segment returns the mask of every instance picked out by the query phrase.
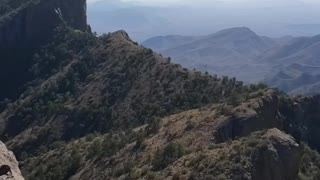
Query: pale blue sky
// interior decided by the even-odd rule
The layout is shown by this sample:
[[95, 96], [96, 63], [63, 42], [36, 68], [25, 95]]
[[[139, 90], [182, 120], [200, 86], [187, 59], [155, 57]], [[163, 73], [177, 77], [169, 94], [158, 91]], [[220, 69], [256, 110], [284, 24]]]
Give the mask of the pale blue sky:
[[[282, 5], [286, 4], [289, 5], [293, 3], [299, 3], [312, 4], [316, 4], [320, 5], [320, 0], [118, 0], [118, 1], [134, 3], [146, 5], [152, 5], [156, 6], [161, 5], [174, 5], [172, 4], [181, 5], [194, 5], [207, 4], [205, 5], [211, 4], [213, 5], [217, 3], [223, 3], [231, 5], [272, 5]], [[89, 4], [90, 3], [98, 1], [116, 1], [114, 0], [88, 0]]]
[[[139, 41], [146, 39], [153, 36], [177, 34], [182, 35], [203, 35], [210, 34], [222, 29], [243, 26], [248, 27], [261, 35], [276, 37], [288, 35], [301, 36], [308, 36], [320, 34], [320, 0], [88, 0], [88, 18], [93, 30], [99, 33], [117, 31], [115, 30], [124, 29], [135, 39]], [[101, 3], [95, 3], [93, 2], [101, 1]]]

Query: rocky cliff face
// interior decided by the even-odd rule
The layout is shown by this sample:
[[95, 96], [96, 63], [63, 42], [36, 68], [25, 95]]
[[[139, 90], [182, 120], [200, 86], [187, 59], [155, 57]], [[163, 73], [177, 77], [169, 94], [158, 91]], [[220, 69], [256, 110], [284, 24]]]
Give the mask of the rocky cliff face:
[[7, 14], [0, 18], [4, 21], [0, 25], [0, 49], [16, 47], [25, 48], [31, 48], [37, 45], [42, 42], [50, 36], [54, 28], [58, 25], [64, 21], [73, 28], [85, 31], [87, 30], [86, 5], [86, 0], [42, 0], [38, 2], [29, 3], [22, 8], [17, 9], [15, 13]]
[[0, 180], [24, 180], [24, 179], [21, 174], [20, 170], [18, 166], [18, 163], [13, 153], [7, 149], [7, 148], [1, 141], [0, 143]]
[[225, 142], [236, 138], [246, 136], [253, 132], [270, 128], [274, 128], [283, 129], [283, 120], [279, 111], [279, 100], [277, 94], [274, 90], [268, 90], [263, 97], [254, 98], [248, 101], [243, 103], [231, 111], [229, 116], [226, 120], [219, 123], [216, 133], [216, 139], [215, 139], [217, 143]]
[[87, 32], [88, 28], [86, 14], [86, 0], [41, 0], [39, 1], [27, 1], [14, 11], [10, 13], [0, 16], [0, 82], [3, 86], [2, 90], [0, 90], [0, 100], [5, 97], [10, 98], [14, 98], [17, 94], [18, 86], [31, 79], [31, 75], [28, 71], [31, 65], [33, 54], [38, 51], [41, 46], [52, 40], [55, 28], [64, 22], [73, 28]]
[[277, 129], [269, 129], [266, 133], [262, 135], [262, 139], [266, 140], [266, 141], [271, 143], [264, 147], [263, 147], [254, 153], [252, 158], [253, 158], [254, 169], [252, 172], [252, 179], [261, 180], [289, 180], [297, 179], [297, 175], [299, 171], [299, 166], [301, 157], [302, 149], [296, 142], [292, 137], [284, 133]]
[[282, 108], [282, 113], [286, 119], [287, 125], [290, 133], [296, 135], [302, 141], [306, 141], [310, 147], [320, 150], [320, 144], [319, 140], [320, 136], [320, 126], [319, 122], [320, 116], [320, 96], [307, 97], [303, 97], [297, 98], [289, 102], [285, 102], [282, 106], [286, 105], [288, 108]]

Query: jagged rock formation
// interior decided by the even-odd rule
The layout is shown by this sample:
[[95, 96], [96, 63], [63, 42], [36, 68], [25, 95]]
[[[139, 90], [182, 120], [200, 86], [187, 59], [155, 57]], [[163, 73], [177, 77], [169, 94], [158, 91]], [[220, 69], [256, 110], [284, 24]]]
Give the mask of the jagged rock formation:
[[286, 115], [285, 118], [286, 118], [285, 122], [289, 123], [286, 125], [288, 128], [290, 133], [295, 135], [297, 139], [301, 139], [301, 141], [307, 142], [310, 147], [320, 150], [320, 144], [318, 140], [320, 137], [320, 130], [319, 132], [320, 127], [319, 123], [320, 115], [320, 95], [310, 97], [300, 97], [296, 98], [290, 102], [287, 101], [283, 103], [290, 107], [282, 108], [282, 113]]
[[13, 153], [7, 149], [7, 148], [1, 141], [0, 143], [0, 180], [24, 180], [24, 179], [21, 174], [20, 170], [18, 166], [18, 163]]
[[252, 174], [252, 179], [261, 180], [274, 180], [293, 179], [297, 179], [297, 175], [299, 171], [299, 166], [302, 152], [302, 148], [296, 142], [292, 137], [282, 132], [277, 129], [270, 129], [266, 133], [262, 135], [262, 139], [266, 139], [267, 141], [271, 142], [271, 145], [266, 146], [260, 149], [260, 151], [253, 155], [254, 163], [255, 168]]
[[240, 106], [234, 109], [232, 115], [225, 121], [221, 122], [220, 126], [217, 132], [217, 137], [216, 142], [225, 142], [229, 140], [235, 139], [237, 137], [242, 137], [247, 135], [254, 131], [258, 131], [263, 129], [274, 128], [283, 129], [283, 124], [284, 124], [282, 116], [279, 111], [279, 100], [276, 91], [270, 90], [265, 93], [265, 96], [250, 100], [249, 102], [244, 103]]

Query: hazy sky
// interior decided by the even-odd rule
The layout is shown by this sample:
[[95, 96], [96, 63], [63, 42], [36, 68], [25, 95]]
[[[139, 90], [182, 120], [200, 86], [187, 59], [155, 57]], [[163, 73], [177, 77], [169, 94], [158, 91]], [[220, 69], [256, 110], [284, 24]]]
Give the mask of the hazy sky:
[[320, 34], [320, 0], [88, 0], [88, 18], [93, 30], [100, 34], [106, 32], [112, 32], [121, 29], [125, 30], [136, 40], [141, 41], [153, 36], [177, 34], [182, 35], [203, 35], [210, 34], [222, 29], [236, 27], [249, 27], [257, 33], [263, 35], [277, 37], [288, 35], [301, 36], [310, 36]]
[[[144, 5], [152, 5], [156, 6], [161, 5], [174, 5], [172, 4], [181, 5], [188, 5], [186, 4], [193, 5], [206, 5], [210, 4], [213, 5], [219, 3], [224, 3], [232, 5], [282, 5], [286, 4], [289, 5], [293, 3], [297, 3], [314, 4], [319, 4], [320, 6], [320, 1], [318, 0], [117, 0], [119, 1], [133, 3]], [[88, 0], [89, 4], [90, 3], [98, 1], [116, 1], [114, 0]]]

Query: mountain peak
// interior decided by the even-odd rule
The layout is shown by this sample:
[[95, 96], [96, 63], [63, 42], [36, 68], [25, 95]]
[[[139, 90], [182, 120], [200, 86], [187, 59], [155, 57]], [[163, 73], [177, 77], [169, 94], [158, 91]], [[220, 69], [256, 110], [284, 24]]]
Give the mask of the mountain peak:
[[128, 34], [125, 30], [118, 30], [118, 31], [111, 33], [111, 35], [116, 36], [121, 38], [130, 39], [130, 38]]
[[119, 42], [117, 43], [121, 42], [125, 43], [130, 42], [131, 45], [132, 43], [136, 44], [129, 36], [127, 32], [124, 30], [118, 30], [118, 31], [111, 33], [110, 34], [111, 38], [113, 42]]
[[230, 34], [243, 35], [247, 35], [256, 36], [258, 35], [249, 28], [247, 27], [234, 27], [236, 28], [231, 28], [223, 30], [220, 31], [214, 34], [215, 35]]

